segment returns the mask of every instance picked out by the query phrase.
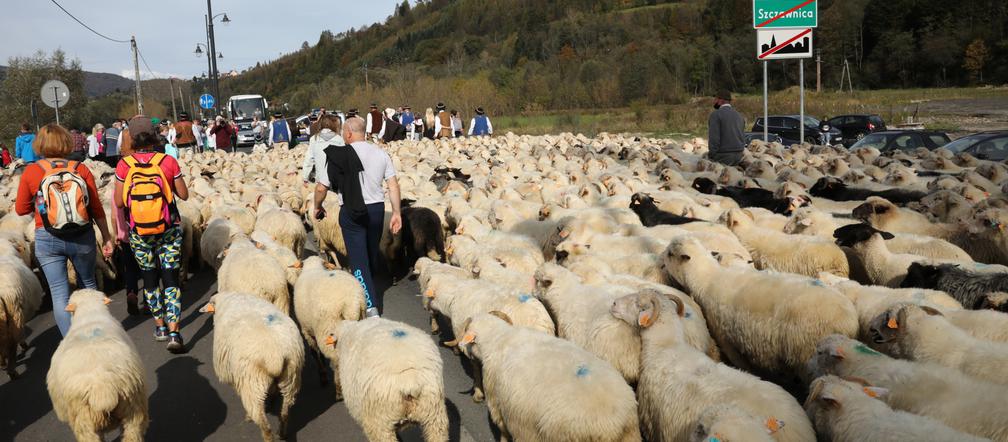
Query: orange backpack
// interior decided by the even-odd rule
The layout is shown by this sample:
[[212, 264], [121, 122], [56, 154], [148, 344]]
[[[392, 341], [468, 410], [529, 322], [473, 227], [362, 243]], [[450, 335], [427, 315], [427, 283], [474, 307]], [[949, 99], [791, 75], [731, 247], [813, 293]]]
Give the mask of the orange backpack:
[[57, 237], [66, 238], [74, 237], [91, 228], [91, 217], [88, 210], [89, 196], [87, 184], [77, 171], [78, 162], [61, 159], [42, 159], [36, 162], [43, 172], [43, 177], [40, 183], [37, 198], [37, 210], [45, 228], [48, 232]]
[[140, 236], [161, 234], [174, 224], [173, 219], [174, 207], [173, 194], [168, 179], [159, 165], [165, 159], [165, 154], [157, 153], [147, 162], [142, 162], [132, 155], [122, 158], [130, 168], [124, 181], [123, 201], [128, 210], [130, 227]]

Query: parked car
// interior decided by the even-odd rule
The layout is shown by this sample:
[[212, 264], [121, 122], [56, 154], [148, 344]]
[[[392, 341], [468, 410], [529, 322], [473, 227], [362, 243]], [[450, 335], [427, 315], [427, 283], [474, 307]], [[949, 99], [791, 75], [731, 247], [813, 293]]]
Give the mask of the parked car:
[[865, 136], [860, 140], [854, 143], [850, 148], [853, 149], [864, 147], [875, 148], [882, 152], [901, 151], [910, 151], [923, 147], [929, 150], [934, 150], [947, 144], [949, 140], [948, 135], [942, 132], [930, 131], [904, 130], [889, 130], [871, 133]]
[[[773, 115], [768, 117], [769, 124], [766, 126], [769, 132], [780, 136], [786, 145], [800, 144], [800, 115]], [[823, 124], [820, 120], [810, 116], [805, 116], [804, 124], [805, 128], [805, 141], [820, 144], [839, 144], [844, 141], [840, 130]], [[751, 130], [753, 132], [762, 133], [764, 129], [763, 117], [758, 117]]]
[[860, 114], [858, 115], [843, 115], [834, 117], [828, 120], [829, 125], [840, 130], [846, 147], [849, 147], [867, 135], [874, 132], [887, 130], [886, 124], [879, 115], [875, 115]]
[[955, 153], [966, 152], [979, 159], [998, 161], [1003, 161], [1008, 158], [1008, 130], [1002, 130], [1000, 131], [992, 131], [982, 132], [966, 136], [945, 145], [943, 147]]
[[[744, 137], [747, 145], [751, 144], [755, 140], [763, 140], [763, 132], [745, 132]], [[768, 133], [768, 142], [775, 142], [783, 144], [783, 140], [780, 136], [773, 133]]]

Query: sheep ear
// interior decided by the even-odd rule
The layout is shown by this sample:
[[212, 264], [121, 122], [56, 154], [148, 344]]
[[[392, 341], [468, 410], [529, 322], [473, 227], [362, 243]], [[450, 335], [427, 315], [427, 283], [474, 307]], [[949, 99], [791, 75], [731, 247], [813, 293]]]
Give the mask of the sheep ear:
[[215, 312], [215, 307], [213, 303], [209, 302], [199, 309], [199, 312], [204, 313], [211, 313], [211, 314]]
[[110, 305], [112, 301], [110, 298], [106, 297], [104, 297], [103, 300], [104, 305]]
[[895, 237], [892, 233], [881, 231], [877, 232], [881, 235], [884, 240], [889, 240], [894, 238]]
[[499, 318], [504, 321], [511, 325], [513, 325], [513, 321], [511, 319], [508, 315], [502, 312], [495, 310], [494, 311], [490, 311], [489, 314]]
[[929, 315], [934, 316], [944, 316], [942, 312], [932, 307], [928, 306], [920, 305], [922, 306], [919, 306], [923, 311]]
[[324, 344], [327, 345], [331, 346], [335, 346], [336, 342], [335, 337], [331, 334], [329, 334], [324, 341]]
[[750, 220], [754, 220], [754, 214], [748, 209], [743, 209], [742, 212], [747, 215], [750, 219]]
[[833, 347], [829, 349], [829, 355], [834, 358], [840, 360], [845, 359], [846, 356], [842, 348], [838, 347]]
[[76, 303], [68, 303], [64, 310], [67, 312], [74, 313], [76, 310]]
[[878, 399], [883, 399], [888, 396], [889, 390], [882, 387], [868, 386], [863, 387], [864, 393], [870, 397]]
[[806, 218], [799, 220], [799, 224], [804, 226], [808, 227], [812, 225], [812, 221], [811, 218]]
[[817, 399], [821, 401], [827, 405], [832, 408], [841, 408], [841, 404], [836, 396], [831, 392], [824, 389], [820, 393]]

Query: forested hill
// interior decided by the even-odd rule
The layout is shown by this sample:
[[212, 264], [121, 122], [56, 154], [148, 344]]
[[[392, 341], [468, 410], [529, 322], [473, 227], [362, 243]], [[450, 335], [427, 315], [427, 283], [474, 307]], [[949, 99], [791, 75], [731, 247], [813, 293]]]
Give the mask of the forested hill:
[[[501, 113], [526, 110], [621, 107], [637, 102], [674, 103], [724, 87], [737, 91], [755, 91], [761, 83], [760, 66], [755, 60], [755, 34], [751, 22], [752, 0], [700, 0], [664, 2], [653, 0], [433, 0], [401, 4], [384, 23], [338, 33], [322, 31], [319, 40], [276, 60], [265, 62], [223, 83], [225, 93], [260, 93], [300, 111], [313, 106], [363, 106], [373, 101], [392, 106], [409, 102], [421, 108], [441, 100], [464, 109], [479, 104]], [[850, 64], [855, 88], [884, 88], [1003, 84], [1008, 81], [1008, 50], [1008, 3], [1003, 0], [971, 0], [951, 2], [943, 0], [819, 0], [820, 17], [814, 45], [822, 52], [823, 83], [835, 89], [845, 59]], [[797, 84], [797, 62], [771, 62], [771, 87], [780, 88]], [[815, 63], [806, 63], [807, 82], [814, 86]]]

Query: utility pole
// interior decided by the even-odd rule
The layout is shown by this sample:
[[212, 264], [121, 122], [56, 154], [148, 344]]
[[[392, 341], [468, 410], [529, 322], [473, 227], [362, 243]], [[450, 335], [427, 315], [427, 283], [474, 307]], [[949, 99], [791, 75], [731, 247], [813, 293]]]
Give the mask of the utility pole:
[[135, 36], [131, 36], [131, 46], [133, 54], [133, 58], [135, 74], [135, 98], [138, 110], [138, 114], [142, 115], [144, 113], [142, 100], [141, 87], [138, 59], [138, 51]]
[[366, 91], [370, 91], [369, 84], [368, 76], [367, 63], [363, 63], [363, 69], [365, 77]]
[[[170, 76], [169, 81], [169, 88], [172, 100], [173, 121], [178, 121], [178, 117], [174, 92], [174, 78]], [[180, 98], [181, 101], [181, 95]]]
[[217, 115], [221, 114], [220, 109], [223, 100], [220, 95], [219, 84], [219, 74], [216, 60], [217, 58], [217, 53], [215, 47], [215, 43], [213, 25], [213, 17], [211, 0], [207, 0], [207, 11], [210, 56], [212, 61], [212, 71], [211, 76], [213, 83], [215, 99], [216, 97], [215, 106], [217, 111]]
[[816, 92], [819, 93], [821, 92], [821, 50], [817, 49], [816, 52]]

